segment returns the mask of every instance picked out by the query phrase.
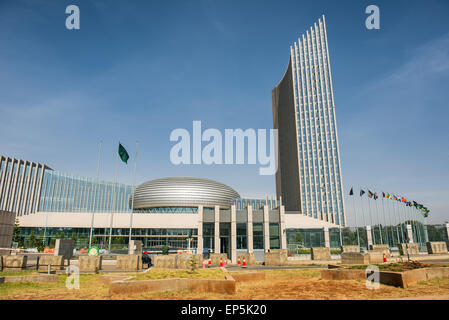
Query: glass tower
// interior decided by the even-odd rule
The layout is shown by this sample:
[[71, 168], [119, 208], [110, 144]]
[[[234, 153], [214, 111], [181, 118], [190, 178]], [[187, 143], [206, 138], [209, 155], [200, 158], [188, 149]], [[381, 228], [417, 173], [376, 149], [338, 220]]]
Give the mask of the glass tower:
[[290, 47], [290, 58], [288, 67], [282, 79], [272, 92], [273, 104], [273, 118], [274, 128], [279, 130], [278, 152], [279, 162], [276, 183], [277, 197], [282, 196], [282, 201], [288, 211], [299, 211], [305, 215], [339, 225], [345, 226], [345, 218], [338, 138], [332, 82], [325, 19], [324, 15], [317, 22]]

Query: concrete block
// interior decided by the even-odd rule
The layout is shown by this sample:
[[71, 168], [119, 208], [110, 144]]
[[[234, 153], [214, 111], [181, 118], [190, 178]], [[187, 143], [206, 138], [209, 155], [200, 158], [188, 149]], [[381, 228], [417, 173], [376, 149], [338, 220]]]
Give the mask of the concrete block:
[[252, 265], [256, 264], [254, 253], [248, 253], [238, 252], [237, 255], [237, 261], [234, 263], [237, 263], [238, 259], [239, 258], [240, 258], [240, 262], [243, 263], [243, 259], [244, 257], [247, 265]]
[[330, 249], [326, 247], [314, 247], [312, 248], [311, 249], [311, 256], [312, 260], [331, 260]]
[[370, 251], [369, 253], [368, 251], [369, 259], [369, 263], [372, 264], [379, 264], [384, 262], [383, 259], [383, 252], [381, 251]]
[[18, 271], [21, 269], [26, 269], [27, 263], [27, 256], [23, 255], [11, 255], [7, 256], [2, 256], [3, 270], [14, 270]]
[[219, 265], [220, 263], [220, 258], [222, 258], [224, 264], [224, 260], [228, 258], [226, 253], [212, 253], [210, 254], [211, 264], [214, 265]]
[[4, 279], [4, 283], [12, 283], [23, 282], [44, 283], [57, 283], [58, 281], [58, 275], [54, 274], [42, 274], [38, 275], [34, 275], [16, 276], [7, 276], [3, 277]]
[[343, 252], [341, 255], [341, 263], [344, 264], [355, 264], [366, 265], [370, 263], [370, 257], [368, 253], [352, 252]]
[[141, 255], [118, 255], [117, 257], [116, 266], [116, 270], [130, 271], [133, 270], [140, 270], [141, 268]]
[[141, 255], [142, 253], [142, 241], [138, 240], [130, 240], [129, 243], [128, 254], [136, 254]]
[[399, 246], [399, 251], [401, 255], [406, 256], [407, 254], [407, 245], [408, 247], [408, 251], [410, 255], [418, 255], [419, 253], [419, 247], [417, 243], [401, 243]]
[[287, 262], [287, 250], [283, 249], [278, 249], [274, 250], [270, 250], [269, 252], [265, 252], [265, 265], [280, 266], [285, 265]]
[[366, 271], [364, 270], [349, 270], [345, 269], [341, 270], [337, 269], [329, 269], [325, 270], [320, 270], [321, 275], [321, 279], [326, 280], [358, 280], [360, 279], [365, 280], [366, 278]]
[[347, 246], [342, 246], [342, 251], [343, 253], [347, 253], [351, 252], [360, 253], [361, 251], [360, 246], [356, 245], [345, 245]]
[[234, 272], [230, 273], [233, 279], [237, 282], [245, 282], [258, 281], [262, 281], [266, 279], [265, 274], [264, 272], [249, 272], [239, 273]]
[[177, 255], [175, 254], [171, 254], [169, 255], [156, 255], [152, 256], [152, 260], [153, 266], [154, 268], [158, 268], [175, 269], [177, 266]]
[[94, 272], [97, 270], [101, 270], [102, 268], [102, 256], [79, 256], [79, 261], [78, 263], [79, 271], [90, 271]]
[[202, 254], [178, 254], [176, 258], [176, 268], [179, 269], [189, 269], [191, 268], [190, 264], [190, 260], [193, 256], [196, 262], [196, 266], [198, 267], [202, 266], [202, 258], [203, 258]]
[[391, 254], [390, 250], [389, 245], [385, 244], [386, 245], [382, 245], [376, 244], [378, 245], [370, 245], [369, 247], [370, 251], [381, 252], [382, 254], [385, 253], [388, 258], [389, 256], [390, 258]]
[[64, 260], [62, 255], [60, 256], [45, 255], [39, 257], [39, 268], [38, 266], [39, 271], [47, 271], [48, 269], [48, 265], [50, 265], [50, 269], [51, 271], [62, 270], [64, 266]]
[[429, 254], [447, 254], [448, 252], [447, 245], [446, 247], [446, 242], [427, 242], [426, 245], [427, 245], [427, 249]]
[[73, 240], [67, 239], [69, 240], [57, 239], [56, 238], [54, 255], [57, 256], [63, 256], [64, 261], [65, 260], [70, 260], [73, 256], [73, 252], [75, 244]]

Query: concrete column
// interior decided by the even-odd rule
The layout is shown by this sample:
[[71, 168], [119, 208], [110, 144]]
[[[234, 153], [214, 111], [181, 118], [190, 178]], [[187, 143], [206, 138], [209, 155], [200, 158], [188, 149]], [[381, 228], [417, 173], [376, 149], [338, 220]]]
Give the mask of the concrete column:
[[201, 206], [198, 206], [198, 217], [197, 236], [197, 254], [202, 254], [203, 252], [203, 206], [199, 205]]
[[236, 207], [237, 206], [233, 205], [231, 207], [231, 256], [230, 258], [232, 262], [238, 261], [237, 260], [237, 244], [236, 235], [237, 237], [236, 230]]
[[[449, 223], [446, 223], [446, 231], [447, 235], [446, 233], [447, 237], [447, 240], [449, 240]], [[427, 228], [425, 229], [426, 231], [426, 236], [427, 234]], [[426, 242], [428, 242], [428, 239], [426, 239]]]
[[253, 253], [254, 252], [253, 245], [253, 215], [252, 206], [250, 205], [248, 206], [247, 207], [247, 248], [249, 253]]
[[373, 245], [372, 235], [371, 230], [371, 226], [367, 225], [366, 228], [367, 240], [367, 244], [368, 248], [367, 248], [369, 251], [369, 247], [372, 245]]
[[214, 211], [215, 222], [214, 229], [214, 253], [220, 253], [220, 244], [219, 225], [219, 221], [220, 207], [217, 205], [216, 204]]
[[326, 225], [326, 227], [324, 227], [324, 238], [325, 246], [326, 248], [330, 248], [330, 240], [329, 229]]
[[281, 245], [281, 249], [287, 249], [286, 229], [285, 226], [285, 207], [283, 206], [279, 206], [280, 222], [280, 231]]
[[413, 235], [412, 226], [408, 224], [407, 226], [406, 224], [407, 236], [409, 240], [409, 243], [413, 243], [414, 242], [413, 239]]
[[263, 217], [264, 235], [264, 248], [265, 252], [269, 252], [267, 251], [270, 250], [270, 245], [269, 226], [269, 209], [268, 205], [264, 205], [263, 210]]

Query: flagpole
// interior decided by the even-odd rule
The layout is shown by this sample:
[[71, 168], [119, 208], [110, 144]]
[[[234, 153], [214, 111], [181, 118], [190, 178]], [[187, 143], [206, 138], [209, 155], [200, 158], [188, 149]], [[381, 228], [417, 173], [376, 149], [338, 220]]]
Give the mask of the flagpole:
[[[370, 218], [371, 226], [372, 230], [373, 230], [372, 234], [373, 238], [373, 245], [376, 244], [375, 235], [375, 229], [373, 225], [373, 221], [371, 212], [371, 208], [369, 200], [370, 199], [367, 195], [368, 206], [368, 210]], [[369, 192], [369, 189], [366, 190]]]
[[358, 245], [360, 248], [359, 228], [358, 230], [357, 219], [357, 215], [355, 207], [355, 203], [354, 196], [353, 188], [351, 188], [352, 192], [352, 196], [351, 194], [353, 200], [352, 203], [353, 201], [353, 206], [354, 212], [355, 222], [357, 234]]
[[[388, 218], [388, 219], [390, 226], [392, 246], [394, 246], [394, 239], [393, 222], [392, 222], [393, 220], [391, 216], [391, 212], [389, 212], [388, 214], [387, 212]], [[385, 193], [383, 191], [382, 204], [382, 206], [385, 214], [384, 201], [384, 197]]]
[[133, 178], [133, 186], [132, 190], [131, 207], [130, 222], [129, 239], [129, 244], [132, 238], [132, 234], [133, 216], [134, 196], [135, 192], [135, 188], [136, 172], [136, 166], [138, 150], [138, 141], [136, 141], [136, 149], [134, 161]]
[[378, 219], [379, 223], [380, 240], [381, 244], [383, 244], [383, 238], [381, 224], [381, 219], [379, 217], [379, 212], [378, 208], [377, 199], [375, 197], [377, 196], [377, 192], [375, 191], [374, 190], [373, 198], [375, 202], [376, 210], [376, 218]]
[[[393, 212], [396, 220], [396, 215], [398, 219], [398, 221], [396, 225], [396, 231], [397, 235], [398, 245], [398, 247], [401, 242], [401, 239], [399, 235], [400, 218], [397, 214], [396, 209], [395, 211], [394, 203], [392, 202], [390, 202], [390, 207]], [[391, 199], [389, 198], [389, 200], [393, 200]]]
[[[382, 209], [384, 220], [385, 225], [387, 224], [387, 220], [386, 218], [384, 205], [383, 200], [384, 198], [382, 194], [381, 204], [382, 208]], [[387, 244], [389, 244], [388, 229], [384, 225], [386, 240]]]
[[100, 140], [98, 150], [98, 158], [97, 169], [96, 182], [94, 198], [94, 206], [92, 212], [91, 219], [91, 223], [89, 241], [89, 248], [90, 248], [92, 244], [93, 230], [94, 220], [94, 216], [97, 205], [96, 200], [97, 202], [97, 196], [99, 184], [99, 176], [100, 168], [101, 156], [101, 152], [102, 140]]
[[[362, 190], [361, 187], [359, 187], [360, 191], [359, 195], [360, 195], [360, 207], [361, 207], [363, 223], [365, 231], [366, 231], [366, 221], [364, 212], [363, 203], [362, 199], [361, 199], [363, 195], [361, 195], [360, 194]], [[367, 249], [369, 250], [368, 243], [366, 242]]]
[[[110, 221], [109, 243], [109, 253], [111, 253], [111, 245], [112, 238], [113, 218], [113, 214], [115, 209], [116, 201], [116, 193], [118, 177], [118, 157], [116, 156], [115, 176], [113, 199], [111, 210]], [[119, 140], [119, 144], [120, 146], [120, 142]]]

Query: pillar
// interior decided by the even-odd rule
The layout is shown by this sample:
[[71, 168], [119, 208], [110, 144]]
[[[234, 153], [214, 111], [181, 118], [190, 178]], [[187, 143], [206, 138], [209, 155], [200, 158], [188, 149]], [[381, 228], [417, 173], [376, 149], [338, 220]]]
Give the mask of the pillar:
[[[449, 223], [446, 223], [445, 227], [446, 225], [446, 230], [447, 240], [449, 240]], [[427, 227], [426, 229], [426, 236], [427, 234]], [[426, 239], [426, 242], [428, 242], [428, 239]]]
[[285, 226], [285, 207], [283, 206], [279, 206], [280, 222], [280, 231], [281, 249], [287, 249], [286, 229]]
[[367, 248], [369, 251], [370, 246], [373, 245], [372, 235], [371, 230], [371, 226], [367, 225], [366, 227], [367, 241]]
[[264, 236], [264, 248], [265, 252], [268, 252], [270, 249], [270, 244], [269, 225], [269, 209], [268, 205], [264, 205], [263, 210], [263, 216]]
[[325, 246], [326, 248], [330, 248], [330, 240], [329, 229], [326, 225], [324, 228], [324, 238]]
[[233, 263], [234, 262], [237, 261], [237, 243], [236, 238], [237, 234], [236, 233], [236, 207], [235, 205], [231, 205], [231, 257], [229, 257]]
[[412, 226], [408, 224], [406, 226], [408, 240], [409, 243], [413, 243], [414, 242], [413, 237], [413, 235]]
[[248, 206], [247, 207], [247, 243], [248, 253], [252, 253], [254, 252], [253, 245], [253, 215], [252, 206], [250, 205]]
[[217, 205], [216, 204], [214, 211], [214, 217], [215, 221], [214, 228], [214, 253], [220, 253], [220, 244], [219, 225], [219, 221], [220, 207]]
[[201, 206], [198, 206], [198, 218], [197, 237], [197, 248], [196, 253], [198, 254], [202, 254], [203, 252], [203, 206], [199, 205]]
[[[430, 242], [429, 241], [427, 227], [428, 226], [424, 224], [423, 227], [424, 239], [424, 243]], [[448, 227], [447, 224], [446, 226]]]

